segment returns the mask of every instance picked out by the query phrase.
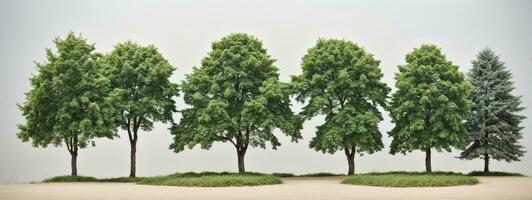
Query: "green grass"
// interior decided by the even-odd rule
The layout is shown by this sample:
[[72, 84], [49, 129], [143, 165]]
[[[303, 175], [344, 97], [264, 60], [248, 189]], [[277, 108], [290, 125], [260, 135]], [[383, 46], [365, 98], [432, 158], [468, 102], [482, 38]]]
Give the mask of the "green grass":
[[145, 178], [143, 177], [133, 177], [135, 178], [127, 177], [122, 177], [110, 178], [98, 179], [93, 177], [85, 176], [71, 176], [68, 175], [64, 176], [58, 176], [46, 179], [42, 182], [117, 182], [121, 183], [128, 182], [137, 182], [143, 179]]
[[274, 175], [273, 176], [282, 178], [287, 177], [293, 177], [297, 176], [291, 173], [273, 173], [270, 175]]
[[97, 183], [98, 182], [115, 182], [119, 183], [134, 182], [138, 182], [146, 178], [144, 177], [118, 177], [114, 178], [108, 178], [98, 179]]
[[83, 176], [57, 176], [55, 177], [49, 178], [44, 180], [43, 182], [96, 182], [99, 180], [93, 177]]
[[[93, 177], [79, 176], [58, 176], [44, 180], [43, 182], [133, 182], [138, 184], [153, 185], [181, 186], [200, 187], [216, 187], [239, 186], [250, 186], [263, 185], [280, 184], [283, 182], [279, 178], [273, 175], [270, 175], [253, 172], [248, 172], [240, 174], [239, 173], [221, 172], [203, 172], [199, 173], [191, 172], [185, 173], [177, 173], [165, 176], [147, 177], [134, 177], [136, 178], [124, 177], [110, 178], [98, 179]], [[287, 173], [279, 173], [278, 176], [291, 176]]]
[[479, 182], [476, 178], [463, 175], [459, 173], [449, 172], [435, 172], [431, 173], [413, 172], [387, 172], [383, 173], [372, 173], [355, 175], [347, 177], [346, 179], [341, 182], [344, 184], [363, 185], [374, 186], [397, 187], [441, 187], [446, 186], [469, 185], [477, 184]]
[[318, 173], [311, 173], [307, 174], [297, 175], [299, 177], [318, 177], [335, 176], [342, 176], [345, 174], [337, 174], [324, 172], [320, 172]]
[[282, 182], [279, 178], [272, 175], [268, 175], [257, 173], [246, 173], [242, 174], [225, 172], [218, 173], [214, 172], [208, 172], [196, 173], [190, 172], [188, 173], [178, 173], [166, 176], [161, 176], [145, 178], [136, 183], [138, 184], [153, 185], [178, 186], [197, 187], [216, 187], [239, 186], [253, 186], [262, 185], [281, 184]]
[[471, 176], [517, 176], [524, 177], [524, 175], [519, 173], [504, 172], [498, 171], [485, 172], [481, 171], [473, 171], [466, 175]]
[[365, 175], [408, 175], [406, 174], [411, 175], [464, 175], [464, 174], [457, 172], [453, 172], [447, 171], [449, 172], [443, 171], [437, 171], [428, 173], [426, 172], [417, 172], [399, 171], [392, 171], [390, 172], [373, 172], [363, 174]]

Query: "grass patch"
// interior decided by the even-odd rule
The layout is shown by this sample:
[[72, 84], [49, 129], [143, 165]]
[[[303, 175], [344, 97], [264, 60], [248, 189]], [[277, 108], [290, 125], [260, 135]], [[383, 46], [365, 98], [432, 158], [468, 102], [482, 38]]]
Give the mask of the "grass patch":
[[321, 172], [317, 173], [314, 173], [298, 175], [298, 177], [318, 177], [335, 176], [342, 176], [345, 174], [337, 174], [325, 172]]
[[221, 172], [222, 173], [210, 172], [205, 172], [199, 173], [190, 172], [186, 173], [178, 173], [166, 176], [161, 176], [145, 178], [136, 183], [138, 184], [153, 185], [178, 186], [199, 187], [217, 187], [240, 186], [253, 186], [262, 185], [281, 184], [282, 182], [279, 178], [272, 175], [267, 175], [259, 173], [250, 172], [241, 174], [237, 173]]
[[467, 174], [469, 176], [515, 176], [524, 177], [524, 175], [519, 173], [504, 172], [498, 171], [482, 172], [484, 171], [474, 171]]
[[416, 172], [398, 171], [392, 171], [390, 172], [375, 172], [365, 173], [362, 175], [465, 175], [463, 174], [458, 172], [454, 172], [438, 171], [428, 173], [426, 172]]
[[95, 178], [87, 176], [58, 176], [50, 178], [44, 180], [43, 182], [96, 182], [99, 180]]
[[459, 173], [451, 172], [435, 172], [431, 173], [415, 172], [387, 172], [383, 173], [375, 173], [361, 174], [347, 177], [346, 179], [342, 181], [343, 184], [364, 185], [374, 186], [397, 187], [442, 187], [446, 186], [469, 185], [477, 184], [479, 182], [476, 178], [463, 175]]
[[291, 173], [273, 173], [270, 175], [274, 175], [273, 176], [282, 178], [285, 177], [293, 177], [297, 176]]
[[134, 182], [138, 182], [146, 178], [144, 177], [117, 177], [115, 178], [108, 178], [98, 179], [98, 182], [112, 182], [121, 183]]
[[110, 178], [98, 179], [93, 177], [85, 176], [70, 176], [66, 175], [68, 176], [58, 176], [46, 179], [42, 182], [117, 182], [121, 183], [128, 182], [137, 182], [144, 179], [144, 177], [122, 177]]

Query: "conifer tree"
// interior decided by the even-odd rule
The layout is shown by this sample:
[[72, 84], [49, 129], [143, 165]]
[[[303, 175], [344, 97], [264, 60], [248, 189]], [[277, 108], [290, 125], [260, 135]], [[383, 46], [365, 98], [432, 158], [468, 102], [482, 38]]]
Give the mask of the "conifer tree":
[[511, 71], [507, 70], [505, 65], [491, 49], [487, 48], [479, 52], [476, 59], [472, 63], [473, 67], [468, 74], [468, 79], [475, 88], [469, 97], [473, 102], [472, 112], [467, 120], [466, 127], [470, 137], [470, 144], [468, 148], [462, 152], [460, 158], [465, 159], [471, 159], [480, 158], [484, 159], [484, 172], [489, 172], [489, 159], [509, 161], [519, 161], [519, 157], [523, 156], [524, 152], [524, 147], [517, 142], [522, 136], [522, 131], [523, 127], [519, 125], [525, 117], [517, 114], [525, 108], [520, 106], [521, 102], [520, 97], [512, 94], [513, 89], [514, 90]]

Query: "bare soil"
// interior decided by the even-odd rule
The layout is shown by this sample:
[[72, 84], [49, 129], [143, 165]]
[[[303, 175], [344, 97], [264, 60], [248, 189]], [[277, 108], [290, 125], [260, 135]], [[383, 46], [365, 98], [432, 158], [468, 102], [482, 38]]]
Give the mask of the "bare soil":
[[366, 186], [362, 186], [339, 184], [344, 177], [296, 177], [296, 178], [283, 178], [283, 184], [276, 185], [237, 187], [209, 188], [137, 185], [133, 183], [48, 183], [26, 184], [0, 185], [0, 200], [32, 200], [36, 199], [47, 200], [91, 200], [95, 199], [122, 200], [158, 199], [163, 200], [219, 200], [223, 199], [240, 200], [258, 199], [293, 200], [304, 200], [322, 199], [326, 200], [345, 199], [360, 199], [369, 200], [374, 199], [407, 200], [424, 200], [429, 199], [460, 200], [481, 199], [485, 200], [514, 199], [532, 199], [532, 177], [478, 177], [480, 183], [476, 185], [464, 186], [422, 188], [393, 188]]

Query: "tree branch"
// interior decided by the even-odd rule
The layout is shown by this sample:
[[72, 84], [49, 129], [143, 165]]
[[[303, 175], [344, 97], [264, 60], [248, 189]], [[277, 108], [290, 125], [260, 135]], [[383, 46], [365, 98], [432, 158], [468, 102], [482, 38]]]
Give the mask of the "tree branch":
[[130, 118], [127, 118], [127, 132], [129, 137], [129, 141], [132, 142], [134, 141], [132, 141], [133, 137], [131, 131], [131, 125]]
[[71, 150], [69, 142], [66, 140], [70, 140], [66, 138], [65, 137], [64, 141], [66, 145], [67, 149], [71, 154], [72, 152], [72, 150]]

